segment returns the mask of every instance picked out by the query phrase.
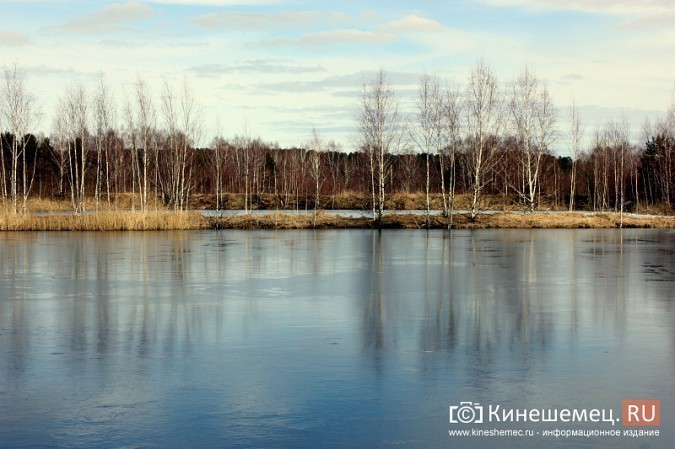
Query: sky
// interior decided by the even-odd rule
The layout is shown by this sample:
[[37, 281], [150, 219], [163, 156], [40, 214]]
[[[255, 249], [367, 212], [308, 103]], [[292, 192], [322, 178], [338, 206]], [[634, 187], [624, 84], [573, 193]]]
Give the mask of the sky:
[[158, 99], [165, 82], [177, 87], [187, 80], [202, 110], [202, 143], [207, 145], [216, 134], [228, 137], [245, 134], [287, 147], [303, 145], [315, 128], [324, 140], [336, 140], [347, 151], [355, 150], [358, 97], [363, 84], [380, 68], [386, 71], [404, 112], [414, 113], [419, 79], [423, 73], [436, 75], [449, 84], [464, 86], [471, 69], [481, 57], [491, 67], [503, 87], [527, 66], [547, 85], [560, 112], [557, 152], [565, 154], [568, 112], [573, 97], [580, 107], [587, 136], [605, 121], [626, 115], [636, 142], [646, 116], [652, 121], [664, 116], [675, 95], [675, 5], [672, 0], [390, 0], [329, 1], [281, 0], [131, 0], [127, 1], [55, 0], [0, 0], [0, 66], [19, 65], [42, 111], [39, 130], [50, 134], [58, 98], [77, 82], [93, 93], [102, 77], [114, 92], [118, 108], [132, 95], [136, 79], [143, 79]]

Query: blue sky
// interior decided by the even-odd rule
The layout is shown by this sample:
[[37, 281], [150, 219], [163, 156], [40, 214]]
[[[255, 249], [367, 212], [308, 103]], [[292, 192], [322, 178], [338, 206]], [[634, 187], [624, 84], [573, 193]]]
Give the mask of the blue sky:
[[[217, 124], [226, 138], [245, 131], [285, 146], [299, 145], [309, 139], [313, 127], [325, 138], [340, 141], [348, 151], [353, 148], [357, 95], [364, 78], [381, 67], [388, 72], [404, 109], [413, 112], [418, 78], [425, 71], [462, 86], [476, 60], [483, 57], [505, 86], [527, 65], [547, 84], [560, 111], [561, 136], [566, 132], [566, 109], [574, 96], [581, 109], [587, 130], [594, 129], [598, 122], [626, 114], [636, 137], [645, 117], [653, 119], [662, 115], [673, 99], [675, 80], [675, 11], [672, 0], [573, 0], [341, 1], [312, 2], [300, 0], [182, 0], [126, 1], [0, 0], [0, 64], [18, 64], [24, 71], [43, 111], [40, 129], [50, 133], [56, 100], [76, 81], [93, 90], [103, 72], [121, 106], [138, 76], [146, 80], [157, 96], [165, 80], [176, 84], [187, 78], [202, 106], [204, 144], [216, 134]], [[562, 136], [557, 145], [564, 152]]]

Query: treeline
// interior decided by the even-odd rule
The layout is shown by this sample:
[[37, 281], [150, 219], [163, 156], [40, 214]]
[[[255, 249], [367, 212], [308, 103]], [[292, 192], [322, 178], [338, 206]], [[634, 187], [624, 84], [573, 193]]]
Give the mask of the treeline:
[[[603, 210], [639, 210], [645, 206], [672, 209], [675, 199], [675, 103], [670, 106], [666, 120], [644, 126], [644, 142], [636, 146], [628, 141], [628, 124], [623, 117], [605, 124], [594, 131], [591, 146], [582, 149], [581, 137], [584, 133], [576, 105], [572, 109], [569, 130], [559, 129], [559, 117], [545, 85], [527, 69], [505, 87], [500, 87], [490, 69], [481, 60], [469, 75], [465, 88], [447, 87], [436, 77], [421, 76], [417, 112], [404, 115], [383, 70], [363, 86], [356, 126], [360, 138], [355, 151], [346, 151], [337, 142], [324, 140], [316, 131], [302, 147], [284, 149], [248, 135], [214, 138], [206, 148], [199, 148], [202, 116], [189, 85], [173, 86], [166, 82], [157, 97], [152, 96], [145, 81], [138, 79], [131, 94], [118, 106], [104, 81], [91, 92], [76, 83], [60, 97], [50, 136], [30, 134], [38, 124], [39, 114], [24, 75], [16, 66], [5, 69], [2, 87], [0, 182], [4, 207], [6, 213], [26, 213], [30, 197], [66, 198], [78, 214], [86, 209], [85, 198], [94, 198], [93, 208], [115, 208], [121, 195], [132, 193], [132, 208], [143, 211], [157, 208], [190, 209], [196, 196], [212, 198], [214, 209], [228, 208], [227, 194], [243, 194], [245, 210], [262, 207], [262, 197], [272, 197], [280, 208], [333, 208], [337, 197], [351, 192], [369, 200], [361, 206], [371, 208], [375, 218], [380, 218], [392, 193], [426, 193], [426, 208], [431, 208], [432, 196], [442, 196], [442, 208], [451, 216], [457, 194], [468, 197], [471, 218], [486, 206], [485, 196], [532, 210], [542, 207]], [[561, 139], [569, 142], [572, 158], [553, 155], [549, 147]]]

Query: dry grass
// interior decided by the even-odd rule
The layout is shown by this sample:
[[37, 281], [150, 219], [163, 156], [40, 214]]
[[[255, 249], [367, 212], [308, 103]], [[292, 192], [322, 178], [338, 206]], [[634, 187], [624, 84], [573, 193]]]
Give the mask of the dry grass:
[[[312, 211], [314, 207], [312, 196], [297, 198], [291, 196], [287, 198], [281, 195], [267, 193], [262, 195], [255, 195], [251, 198], [253, 209], [264, 210], [304, 210]], [[371, 195], [352, 191], [346, 191], [334, 196], [322, 195], [320, 201], [320, 209], [357, 210], [371, 210]], [[426, 210], [426, 198], [424, 192], [387, 194], [385, 205], [386, 210]], [[480, 202], [481, 210], [522, 211], [526, 208], [516, 195], [485, 195]], [[98, 204], [98, 211], [110, 212], [132, 210], [132, 203], [138, 210], [140, 203], [140, 194], [122, 193], [111, 197], [110, 204], [105, 193]], [[72, 211], [72, 206], [70, 199], [32, 197], [28, 202], [28, 212]], [[193, 210], [215, 210], [215, 196], [211, 194], [193, 194], [190, 200], [189, 208]], [[228, 193], [222, 196], [221, 210], [242, 210], [245, 206], [245, 195]], [[643, 214], [664, 215], [671, 215], [675, 212], [666, 204], [645, 205], [639, 204], [639, 212]], [[470, 208], [471, 194], [466, 193], [455, 195], [454, 210], [466, 210]], [[537, 206], [539, 211], [566, 211], [567, 204], [556, 204], [544, 201]], [[432, 210], [443, 210], [443, 197], [437, 193], [430, 196], [430, 205]], [[166, 210], [159, 199], [150, 194], [149, 203], [149, 211]], [[93, 197], [86, 197], [84, 208], [88, 211], [96, 211], [96, 205]], [[5, 209], [0, 199], [0, 212]]]
[[331, 229], [356, 228], [365, 228], [372, 227], [372, 221], [368, 218], [354, 218], [340, 217], [320, 211], [312, 214], [299, 214], [277, 213], [262, 215], [250, 215], [226, 216], [211, 219], [213, 227], [221, 229]]
[[[28, 199], [27, 207], [29, 212], [59, 212], [72, 211], [73, 207], [70, 198], [40, 197], [32, 197]], [[137, 210], [140, 204], [140, 194], [122, 193], [120, 194], [111, 196], [110, 202], [108, 202], [107, 195], [103, 194], [98, 205], [98, 211], [107, 212], [125, 210], [131, 210], [133, 204]], [[149, 209], [154, 210], [163, 210], [164, 208], [160, 200], [151, 195], [148, 200]], [[97, 210], [96, 203], [94, 197], [89, 196], [85, 198], [84, 205], [86, 211], [93, 211]], [[0, 199], [0, 206], [1, 210], [6, 210], [12, 207], [8, 204], [6, 209]]]
[[[478, 229], [497, 228], [530, 229], [619, 228], [620, 214], [600, 214], [594, 215], [575, 213], [548, 213], [518, 214], [510, 212], [480, 215], [474, 221], [470, 221], [466, 215], [453, 215], [453, 227], [459, 229]], [[372, 228], [378, 225], [368, 218], [350, 218], [333, 216], [320, 211], [315, 215], [302, 215], [279, 213], [260, 215], [226, 216], [212, 219], [213, 227], [227, 229], [291, 229], [330, 228], [334, 229], [349, 228]], [[426, 227], [426, 219], [425, 215], [392, 213], [384, 215], [379, 227], [394, 229], [421, 229]], [[675, 228], [675, 217], [650, 217], [625, 215], [623, 222], [623, 228]], [[448, 218], [438, 215], [429, 216], [429, 227], [439, 229], [448, 228]]]
[[[425, 215], [387, 213], [379, 224], [366, 217], [356, 218], [340, 217], [320, 211], [315, 214], [301, 214], [273, 213], [265, 215], [245, 215], [214, 217], [208, 218], [193, 212], [155, 212], [143, 213], [121, 212], [102, 212], [95, 214], [74, 215], [70, 214], [24, 215], [0, 215], [0, 230], [11, 231], [71, 231], [154, 230], [240, 229], [327, 229], [370, 228], [377, 227], [395, 229], [421, 229], [427, 227]], [[467, 215], [453, 215], [453, 227], [459, 229], [509, 228], [518, 229], [595, 228], [619, 228], [619, 214], [544, 213], [520, 214], [505, 212], [501, 213], [479, 215], [474, 221], [470, 221]], [[623, 222], [624, 228], [675, 228], [675, 218], [666, 216], [641, 216], [625, 215]], [[439, 229], [448, 228], [448, 218], [438, 215], [431, 215], [428, 227]]]
[[[501, 228], [530, 229], [618, 228], [620, 224], [620, 215], [615, 213], [609, 214], [555, 213], [520, 213], [506, 212], [480, 215], [472, 222], [466, 215], [457, 214], [452, 217], [453, 227], [460, 229]], [[267, 229], [310, 229], [374, 228], [378, 226], [372, 219], [365, 217], [354, 218], [337, 216], [321, 211], [307, 215], [279, 213], [258, 216], [254, 215], [234, 216], [211, 219], [211, 226], [219, 228]], [[427, 227], [426, 217], [420, 214], [390, 213], [383, 216], [379, 228], [420, 229]], [[675, 218], [671, 216], [645, 216], [623, 215], [623, 228], [675, 228]], [[448, 227], [448, 218], [440, 215], [430, 215], [428, 228], [444, 229]]]
[[69, 214], [59, 214], [37, 215], [33, 214], [19, 215], [7, 214], [0, 215], [0, 230], [11, 231], [81, 231], [146, 230], [186, 230], [207, 229], [211, 227], [211, 223], [206, 218], [199, 214], [191, 212], [154, 212], [142, 213], [120, 212], [101, 212], [96, 214], [73, 215]]
[[672, 215], [675, 211], [671, 206], [666, 203], [658, 203], [653, 205], [646, 205], [640, 204], [637, 209], [637, 213], [638, 212], [642, 214], [661, 215]]
[[[275, 213], [264, 215], [248, 215], [213, 217], [208, 218], [193, 212], [156, 211], [147, 213], [131, 213], [132, 194], [121, 194], [109, 204], [105, 201], [100, 201], [98, 213], [89, 213], [77, 216], [68, 213], [72, 207], [68, 200], [32, 198], [29, 202], [29, 211], [51, 211], [51, 214], [3, 214], [0, 208], [0, 230], [55, 230], [59, 231], [152, 230], [231, 229], [312, 229], [370, 228], [374, 227], [407, 229], [436, 228], [448, 228], [448, 218], [438, 215], [430, 215], [428, 225], [423, 214], [387, 213], [379, 224], [368, 218], [354, 218], [340, 217], [320, 211], [313, 214]], [[480, 215], [472, 222], [463, 214], [453, 214], [453, 227], [463, 229], [501, 228], [542, 229], [565, 228], [619, 228], [619, 214], [611, 213], [586, 214], [582, 213], [513, 213], [522, 208], [515, 197], [509, 200], [502, 197], [486, 197], [483, 206], [506, 211], [499, 213]], [[675, 220], [672, 216], [660, 215], [649, 216], [625, 214], [622, 226], [628, 228], [675, 228]], [[389, 197], [387, 207], [392, 209], [419, 210], [425, 208], [425, 197], [423, 193], [394, 194]], [[346, 192], [335, 197], [335, 209], [361, 209], [370, 207], [368, 195], [352, 192]], [[257, 199], [257, 207], [272, 209], [279, 206], [279, 196], [269, 194]], [[227, 194], [225, 206], [234, 209], [243, 208], [243, 195]], [[212, 195], [195, 196], [193, 206], [209, 208]], [[456, 196], [455, 209], [468, 209], [470, 196], [465, 194]], [[442, 199], [440, 195], [433, 195], [431, 205], [435, 209], [442, 209]], [[92, 212], [95, 208], [93, 199], [87, 198], [86, 209]], [[324, 196], [321, 201], [332, 204], [332, 197]], [[150, 199], [150, 207], [155, 208], [155, 199]], [[134, 202], [139, 205], [138, 196]], [[662, 212], [657, 209], [650, 212]]]
[[[517, 214], [509, 212], [495, 214], [479, 215], [473, 223], [462, 217], [457, 227], [474, 228], [503, 228], [526, 229], [565, 229], [588, 228], [620, 228], [620, 215], [616, 213], [584, 214], [572, 212], [558, 213], [535, 213]], [[663, 216], [657, 217], [624, 215], [623, 222], [623, 228], [675, 228], [675, 218]]]

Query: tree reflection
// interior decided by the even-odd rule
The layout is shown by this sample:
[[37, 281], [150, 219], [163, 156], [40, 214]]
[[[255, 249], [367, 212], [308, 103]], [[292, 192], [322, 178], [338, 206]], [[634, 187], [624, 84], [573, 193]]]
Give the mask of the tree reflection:
[[[165, 378], [184, 386], [215, 365], [204, 394], [230, 396], [222, 404], [263, 413], [264, 407], [247, 398], [283, 397], [278, 410], [302, 408], [312, 396], [336, 387], [345, 396], [371, 392], [358, 382], [374, 382], [399, 394], [417, 380], [440, 391], [500, 391], [505, 397], [540, 388], [571, 364], [572, 378], [588, 366], [607, 374], [615, 366], [642, 356], [642, 362], [673, 366], [664, 342], [673, 340], [674, 237], [670, 232], [623, 230], [623, 236], [611, 231], [370, 231], [149, 233], [3, 234], [0, 239], [0, 391], [47, 391], [56, 380], [70, 387], [66, 394], [76, 397], [79, 379], [92, 391], [108, 391], [122, 403], [133, 402], [132, 395], [171, 397], [171, 388], [163, 384]], [[657, 386], [670, 374], [653, 374]]]

